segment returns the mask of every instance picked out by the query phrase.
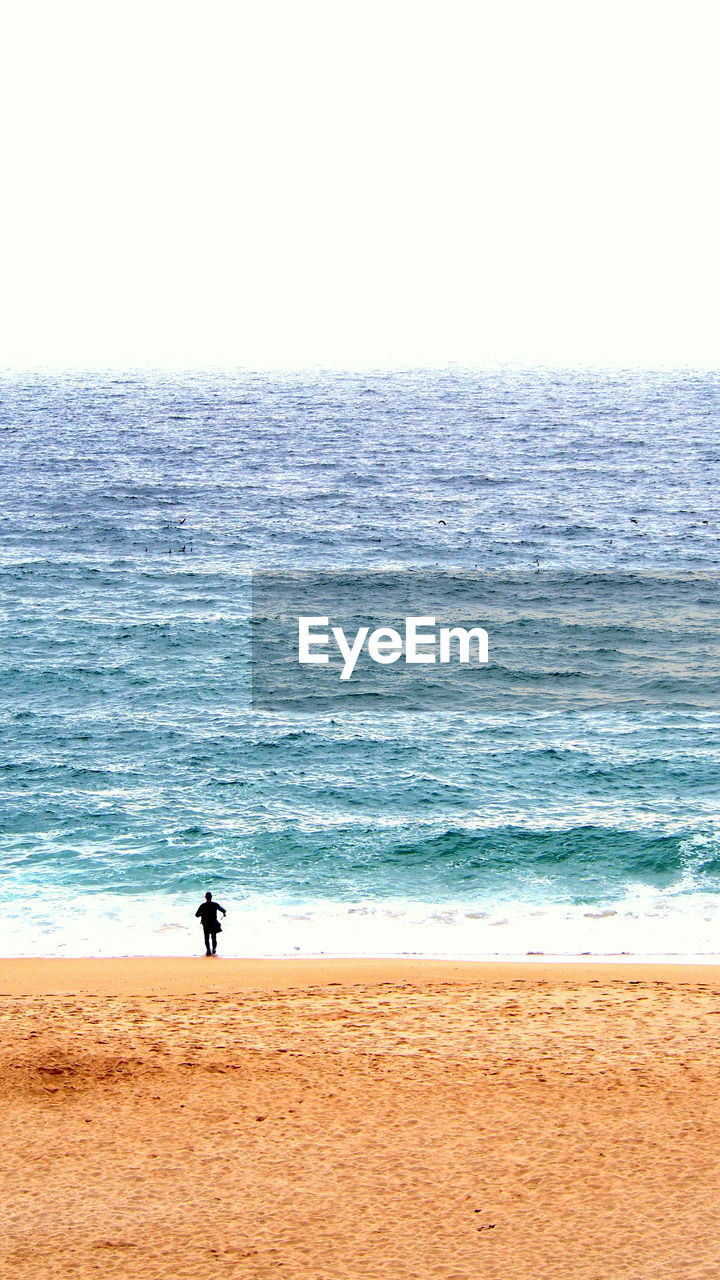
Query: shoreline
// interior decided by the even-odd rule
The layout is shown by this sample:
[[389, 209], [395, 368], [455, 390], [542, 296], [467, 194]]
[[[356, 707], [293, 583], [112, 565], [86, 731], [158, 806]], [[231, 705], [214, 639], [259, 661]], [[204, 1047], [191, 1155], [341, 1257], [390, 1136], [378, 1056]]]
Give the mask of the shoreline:
[[190, 993], [206, 991], [277, 990], [315, 986], [372, 986], [380, 984], [459, 985], [522, 981], [532, 984], [542, 980], [581, 986], [588, 982], [645, 981], [697, 985], [720, 982], [719, 962], [585, 958], [560, 960], [538, 957], [530, 959], [454, 960], [424, 958], [300, 957], [216, 958], [198, 957], [36, 957], [0, 958], [0, 996], [68, 991], [103, 994]]

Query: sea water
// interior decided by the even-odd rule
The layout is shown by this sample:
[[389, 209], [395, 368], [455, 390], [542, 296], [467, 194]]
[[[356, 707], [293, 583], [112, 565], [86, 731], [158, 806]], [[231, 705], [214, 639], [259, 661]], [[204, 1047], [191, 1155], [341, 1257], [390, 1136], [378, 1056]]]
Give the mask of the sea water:
[[[228, 910], [220, 945], [225, 954], [714, 956], [720, 953], [720, 781], [717, 557], [720, 375], [693, 374], [458, 370], [386, 373], [5, 375], [0, 382], [1, 952], [13, 955], [191, 954], [203, 948], [194, 910], [208, 887]], [[377, 577], [435, 582], [447, 601], [468, 581], [501, 584], [486, 683], [466, 701], [436, 682], [326, 704], [269, 697], [251, 700], [251, 574], [294, 579], [312, 572], [361, 585], [370, 604]], [[578, 602], [579, 648], [554, 655], [540, 616], [573, 591]], [[630, 590], [632, 608], [620, 625], [614, 613]], [[502, 627], [515, 647], [501, 658]]]

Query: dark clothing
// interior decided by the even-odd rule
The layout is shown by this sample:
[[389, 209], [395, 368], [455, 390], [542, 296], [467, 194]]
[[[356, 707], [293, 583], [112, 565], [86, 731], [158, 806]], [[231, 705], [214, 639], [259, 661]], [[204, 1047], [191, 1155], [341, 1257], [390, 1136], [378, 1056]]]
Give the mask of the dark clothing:
[[215, 952], [217, 947], [217, 921], [214, 927], [203, 921], [203, 934], [207, 953]]
[[201, 903], [194, 916], [201, 918], [204, 926], [207, 922], [212, 928], [212, 925], [217, 925], [217, 915], [219, 910], [225, 916], [225, 910], [220, 904], [213, 900], [206, 900]]
[[217, 933], [220, 929], [218, 918], [218, 911], [222, 912], [223, 916], [226, 914], [225, 910], [218, 902], [205, 900], [201, 903], [194, 916], [201, 919], [206, 949], [208, 953], [216, 951], [217, 941]]

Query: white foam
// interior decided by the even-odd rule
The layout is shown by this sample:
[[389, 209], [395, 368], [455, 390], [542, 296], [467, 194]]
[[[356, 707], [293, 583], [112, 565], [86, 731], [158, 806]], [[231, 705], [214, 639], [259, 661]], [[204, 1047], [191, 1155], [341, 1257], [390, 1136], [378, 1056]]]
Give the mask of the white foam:
[[[507, 901], [426, 903], [404, 899], [292, 902], [256, 895], [238, 901], [231, 895], [219, 895], [229, 913], [224, 923], [219, 948], [225, 956], [422, 956], [454, 959], [538, 956], [720, 958], [720, 895], [659, 889], [642, 884], [627, 891], [620, 900], [593, 905]], [[36, 893], [31, 899], [5, 905], [0, 953], [6, 956], [65, 956], [192, 955], [203, 951], [201, 928], [194, 916], [195, 903], [184, 896], [138, 897], [103, 894], [46, 899]]]

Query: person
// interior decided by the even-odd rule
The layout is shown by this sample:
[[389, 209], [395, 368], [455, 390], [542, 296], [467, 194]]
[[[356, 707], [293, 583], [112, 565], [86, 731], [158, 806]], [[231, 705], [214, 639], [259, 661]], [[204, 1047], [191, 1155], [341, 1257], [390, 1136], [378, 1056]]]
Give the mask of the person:
[[216, 955], [217, 945], [217, 933], [222, 930], [218, 920], [218, 911], [222, 912], [223, 918], [227, 914], [225, 908], [220, 904], [212, 899], [212, 892], [206, 892], [204, 902], [200, 904], [194, 916], [201, 919], [202, 924], [207, 956]]

